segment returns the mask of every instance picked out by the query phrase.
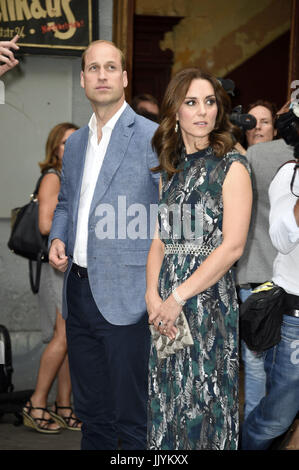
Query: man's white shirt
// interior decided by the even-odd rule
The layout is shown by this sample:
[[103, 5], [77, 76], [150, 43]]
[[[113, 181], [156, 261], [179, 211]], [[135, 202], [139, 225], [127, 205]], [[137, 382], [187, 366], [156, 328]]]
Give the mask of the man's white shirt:
[[89, 124], [89, 135], [83, 176], [80, 195], [76, 236], [73, 257], [73, 261], [80, 266], [87, 267], [87, 253], [89, 212], [99, 174], [103, 163], [110, 140], [112, 132], [117, 122], [127, 105], [125, 101], [121, 107], [105, 125], [102, 129], [102, 136], [100, 142], [98, 142], [97, 123], [95, 114], [92, 115]]

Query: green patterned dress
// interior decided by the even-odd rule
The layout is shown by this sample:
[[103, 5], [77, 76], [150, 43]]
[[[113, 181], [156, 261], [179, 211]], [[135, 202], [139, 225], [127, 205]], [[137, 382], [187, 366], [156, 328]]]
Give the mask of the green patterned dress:
[[[189, 324], [194, 343], [166, 359], [158, 360], [156, 350], [152, 343], [149, 364], [148, 445], [148, 449], [170, 450], [207, 449], [220, 450], [237, 448], [238, 432], [238, 306], [232, 270], [229, 270], [217, 283], [198, 295], [188, 300], [183, 309]], [[193, 154], [182, 156], [178, 168], [183, 170], [176, 174], [168, 181], [166, 175], [162, 173], [162, 191], [159, 207], [160, 237], [166, 245], [174, 245], [176, 252], [178, 244], [185, 244], [186, 248], [176, 253], [165, 254], [159, 277], [159, 291], [163, 301], [169, 296], [174, 288], [186, 280], [207, 257], [207, 253], [197, 253], [187, 247], [201, 246], [206, 248], [208, 253], [221, 244], [223, 213], [222, 185], [232, 162], [239, 161], [250, 171], [246, 158], [235, 152], [230, 152], [220, 159], [214, 155], [212, 149], [209, 147]], [[179, 209], [181, 216], [176, 217]]]

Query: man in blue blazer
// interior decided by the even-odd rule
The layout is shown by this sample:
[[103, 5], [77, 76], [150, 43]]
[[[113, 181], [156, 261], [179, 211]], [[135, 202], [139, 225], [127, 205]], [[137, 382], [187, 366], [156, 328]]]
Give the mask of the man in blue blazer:
[[63, 315], [66, 320], [68, 348], [72, 385], [76, 414], [82, 421], [82, 449], [119, 449], [133, 450], [146, 448], [146, 417], [149, 332], [145, 301], [145, 266], [153, 232], [158, 196], [159, 175], [152, 173], [150, 169], [159, 164], [151, 146], [151, 139], [158, 125], [136, 114], [125, 101], [124, 90], [127, 85], [127, 76], [122, 52], [111, 42], [99, 40], [90, 44], [82, 56], [81, 84], [94, 112], [88, 125], [75, 132], [67, 141], [64, 153], [60, 195], [51, 230], [49, 259], [52, 266], [65, 272], [63, 299]]

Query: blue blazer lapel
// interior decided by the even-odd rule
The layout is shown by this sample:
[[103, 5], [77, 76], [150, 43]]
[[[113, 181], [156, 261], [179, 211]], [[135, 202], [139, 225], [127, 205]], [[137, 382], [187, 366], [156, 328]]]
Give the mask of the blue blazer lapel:
[[97, 182], [90, 210], [91, 214], [96, 206], [102, 198], [107, 190], [126, 153], [129, 142], [134, 131], [134, 125], [133, 127], [135, 113], [128, 105], [117, 122], [112, 132], [110, 140], [104, 159]]
[[77, 221], [77, 217], [81, 190], [82, 181], [84, 170], [86, 155], [88, 141], [89, 133], [89, 127], [87, 124], [82, 130], [82, 135], [77, 145], [76, 149], [76, 153], [78, 156], [78, 165], [76, 165], [76, 169], [78, 173], [76, 180], [78, 182], [75, 194], [74, 195], [74, 199], [73, 222]]

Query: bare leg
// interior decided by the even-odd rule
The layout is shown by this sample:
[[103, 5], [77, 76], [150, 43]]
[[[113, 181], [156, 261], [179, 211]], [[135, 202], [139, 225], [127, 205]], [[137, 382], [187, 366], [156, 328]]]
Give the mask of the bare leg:
[[[56, 314], [56, 320], [53, 337], [45, 349], [41, 358], [36, 387], [31, 399], [32, 405], [35, 407], [39, 407], [46, 408], [47, 404], [47, 400], [50, 389], [57, 374], [66, 356], [67, 350], [65, 327], [65, 322], [60, 312], [57, 309]], [[32, 410], [31, 415], [36, 418], [41, 416], [41, 410]], [[50, 430], [58, 428], [57, 422], [49, 425]], [[46, 418], [50, 418], [47, 412], [44, 416]]]
[[58, 375], [57, 393], [56, 402], [61, 406], [70, 406], [71, 400], [71, 381], [69, 367], [68, 355], [66, 354], [62, 363], [59, 370]]
[[58, 373], [58, 382], [56, 402], [57, 409], [55, 410], [58, 415], [67, 418], [67, 424], [72, 428], [81, 428], [82, 424], [76, 417], [75, 413], [71, 410], [71, 382], [69, 366], [68, 355], [66, 355]]

